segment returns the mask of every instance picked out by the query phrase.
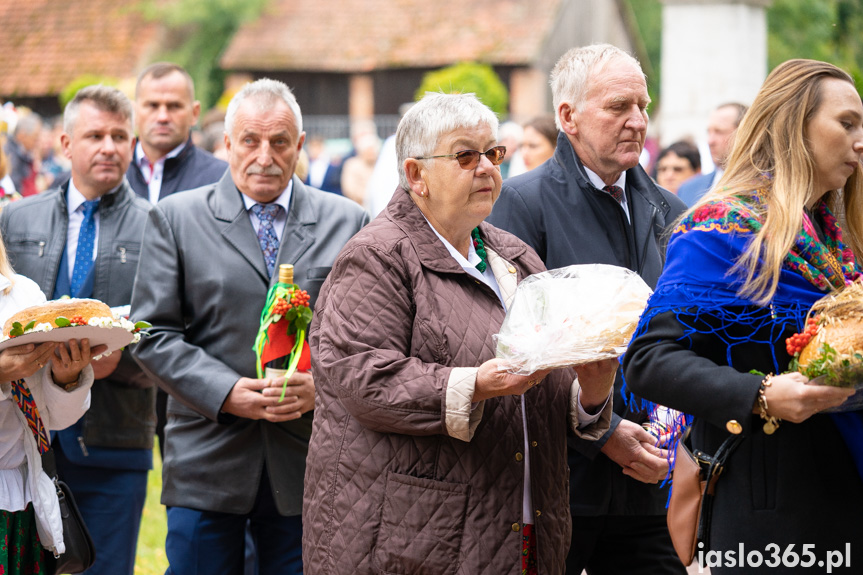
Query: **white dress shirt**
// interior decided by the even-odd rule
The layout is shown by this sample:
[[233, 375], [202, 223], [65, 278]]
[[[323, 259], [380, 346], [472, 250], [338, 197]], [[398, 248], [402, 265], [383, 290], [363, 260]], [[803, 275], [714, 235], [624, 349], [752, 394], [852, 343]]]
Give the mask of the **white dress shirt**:
[[[628, 204], [625, 192], [626, 186], [626, 172], [623, 171], [617, 181], [613, 184], [624, 190], [623, 198], [620, 204], [624, 211], [628, 220], [631, 224], [631, 219], [628, 208]], [[604, 189], [606, 185], [598, 175], [585, 166], [584, 169], [590, 181], [597, 189], [602, 190]]]
[[[273, 226], [279, 240], [281, 242], [287, 218], [288, 208], [289, 210], [292, 191], [292, 179], [282, 193], [273, 203], [280, 205], [283, 208], [273, 222]], [[246, 209], [253, 227], [256, 233], [258, 232], [261, 224], [259, 219], [250, 208], [259, 203], [245, 194], [241, 194]]]
[[[68, 220], [66, 249], [67, 253], [69, 282], [71, 282], [77, 255], [77, 246], [80, 229], [84, 219], [83, 204], [87, 200], [75, 186], [73, 177], [69, 182], [67, 202], [67, 208]], [[90, 256], [92, 260], [95, 260], [98, 250], [100, 223], [100, 213], [98, 209], [94, 212], [95, 234], [95, 238], [93, 246], [93, 252]], [[108, 192], [113, 193], [120, 186]]]
[[173, 158], [180, 154], [187, 144], [184, 142], [172, 150], [165, 156], [151, 164], [144, 152], [140, 140], [136, 143], [135, 156], [135, 160], [141, 171], [148, 186], [148, 198], [150, 202], [154, 204], [159, 202], [165, 162], [167, 158]]

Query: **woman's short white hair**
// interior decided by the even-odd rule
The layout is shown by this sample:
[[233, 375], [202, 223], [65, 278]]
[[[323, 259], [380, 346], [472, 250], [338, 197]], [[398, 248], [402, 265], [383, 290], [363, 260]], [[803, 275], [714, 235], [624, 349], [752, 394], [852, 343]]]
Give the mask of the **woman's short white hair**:
[[635, 65], [641, 70], [639, 62], [628, 53], [610, 44], [596, 44], [587, 46], [574, 48], [565, 53], [558, 61], [552, 71], [550, 79], [556, 123], [558, 130], [563, 129], [558, 115], [559, 105], [563, 102], [569, 102], [578, 112], [582, 111], [586, 98], [590, 78], [594, 71], [613, 59], [621, 58]]
[[228, 105], [224, 122], [226, 133], [230, 136], [237, 111], [241, 103], [247, 99], [255, 100], [264, 110], [269, 108], [275, 100], [281, 100], [292, 110], [299, 135], [303, 131], [301, 110], [297, 101], [289, 87], [281, 82], [267, 78], [263, 78], [247, 84], [233, 97]]
[[404, 169], [404, 161], [408, 158], [432, 155], [441, 137], [458, 129], [474, 127], [484, 123], [491, 128], [494, 138], [497, 139], [499, 121], [495, 113], [481, 102], [474, 94], [449, 94], [429, 92], [418, 102], [407, 111], [399, 123], [396, 134], [396, 149], [398, 161], [398, 170], [400, 186], [407, 191], [411, 190]]

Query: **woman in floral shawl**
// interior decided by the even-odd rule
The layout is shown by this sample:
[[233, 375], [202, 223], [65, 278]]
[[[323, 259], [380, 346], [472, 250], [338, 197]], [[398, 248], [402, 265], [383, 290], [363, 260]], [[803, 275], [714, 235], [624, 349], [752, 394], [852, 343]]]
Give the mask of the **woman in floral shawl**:
[[790, 358], [784, 340], [802, 329], [808, 309], [817, 299], [858, 279], [863, 248], [863, 105], [850, 76], [828, 63], [792, 59], [771, 72], [738, 129], [725, 173], [716, 188], [682, 217], [669, 239], [666, 267], [625, 358], [624, 367], [629, 391], [649, 401], [669, 406], [687, 414], [684, 425], [692, 425], [692, 446], [712, 455], [731, 433], [743, 436], [717, 484], [710, 540], [702, 555], [714, 574], [806, 572], [807, 565], [822, 573], [830, 551], [857, 550], [853, 562], [856, 567], [863, 547], [863, 421], [859, 412], [825, 415], [821, 411], [841, 404], [852, 391], [809, 384], [800, 373], [787, 373]]

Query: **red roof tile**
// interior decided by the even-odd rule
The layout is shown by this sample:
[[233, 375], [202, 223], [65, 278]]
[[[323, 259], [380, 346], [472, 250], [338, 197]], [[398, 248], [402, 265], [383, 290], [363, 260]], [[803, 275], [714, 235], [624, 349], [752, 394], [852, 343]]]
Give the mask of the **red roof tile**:
[[243, 26], [238, 32], [221, 60], [222, 67], [229, 70], [255, 70], [357, 72], [404, 67], [435, 67], [459, 61], [474, 60], [499, 65], [522, 65], [532, 63], [539, 57], [544, 42], [551, 32], [562, 0], [504, 0], [482, 1], [458, 0], [273, 0], [260, 18]]
[[107, 75], [122, 78], [134, 75], [148, 50], [152, 48], [158, 29], [158, 24], [143, 21], [143, 17], [132, 8], [135, 3], [112, 0], [0, 0], [0, 21], [2, 25], [0, 36], [0, 94], [7, 96], [40, 96], [58, 94], [70, 81], [83, 74]]

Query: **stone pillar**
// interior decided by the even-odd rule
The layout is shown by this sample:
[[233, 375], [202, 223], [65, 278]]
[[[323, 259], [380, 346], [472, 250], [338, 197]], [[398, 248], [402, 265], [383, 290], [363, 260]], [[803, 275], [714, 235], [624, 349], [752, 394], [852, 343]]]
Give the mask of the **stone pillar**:
[[551, 102], [548, 85], [548, 74], [539, 68], [517, 68], [512, 71], [510, 78], [510, 119], [520, 124], [528, 121], [540, 114], [550, 113]]
[[[767, 35], [766, 8], [773, 0], [663, 0], [661, 107], [659, 121], [661, 145], [666, 145], [689, 135], [699, 143], [704, 161], [706, 146], [706, 123], [709, 112], [724, 102], [740, 102], [747, 105], [751, 103], [767, 74]], [[702, 168], [710, 171], [710, 156], [706, 153], [708, 166]]]
[[367, 74], [352, 74], [349, 79], [349, 114], [351, 122], [364, 121], [372, 120], [374, 116], [374, 86], [372, 76]]

